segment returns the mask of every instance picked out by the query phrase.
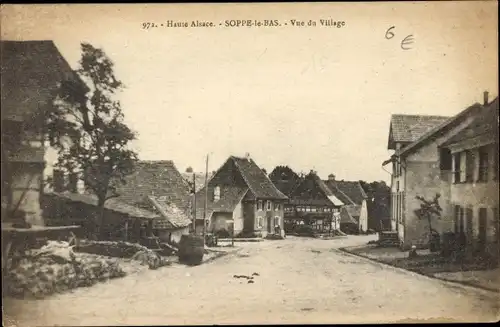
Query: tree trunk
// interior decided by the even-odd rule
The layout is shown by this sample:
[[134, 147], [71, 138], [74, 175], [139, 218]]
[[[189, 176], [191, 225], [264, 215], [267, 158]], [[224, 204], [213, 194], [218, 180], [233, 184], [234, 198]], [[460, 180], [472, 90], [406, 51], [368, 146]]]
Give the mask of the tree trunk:
[[105, 196], [98, 196], [98, 206], [97, 215], [95, 223], [96, 228], [95, 232], [95, 236], [101, 239], [104, 239], [105, 237], [104, 233], [105, 231], [104, 225], [105, 221], [104, 212], [104, 205], [106, 200]]

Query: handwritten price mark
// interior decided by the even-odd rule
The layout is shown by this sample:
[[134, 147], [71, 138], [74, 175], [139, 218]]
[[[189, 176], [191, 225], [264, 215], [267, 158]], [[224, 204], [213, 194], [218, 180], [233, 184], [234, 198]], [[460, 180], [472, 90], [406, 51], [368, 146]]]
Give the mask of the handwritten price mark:
[[[410, 34], [403, 39], [400, 44], [401, 49], [406, 50], [408, 50], [413, 49], [409, 46], [413, 43], [414, 43], [414, 38], [412, 34]], [[385, 37], [388, 41], [389, 40], [395, 37], [395, 33], [393, 31], [395, 28], [395, 26], [392, 26], [386, 30]]]

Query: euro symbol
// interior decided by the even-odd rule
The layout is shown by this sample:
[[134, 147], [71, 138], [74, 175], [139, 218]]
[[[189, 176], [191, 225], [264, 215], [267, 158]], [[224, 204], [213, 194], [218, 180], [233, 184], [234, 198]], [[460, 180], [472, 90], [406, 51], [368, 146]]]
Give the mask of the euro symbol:
[[403, 39], [401, 43], [401, 48], [404, 50], [408, 50], [412, 48], [407, 46], [413, 43], [413, 35], [409, 35]]

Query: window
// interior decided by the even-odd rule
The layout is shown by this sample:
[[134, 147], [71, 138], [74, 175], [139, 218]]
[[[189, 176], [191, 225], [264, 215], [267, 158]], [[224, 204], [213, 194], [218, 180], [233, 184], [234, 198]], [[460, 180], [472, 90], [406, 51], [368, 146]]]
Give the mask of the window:
[[489, 160], [488, 155], [488, 151], [487, 147], [482, 147], [480, 148], [479, 149], [479, 168], [478, 181], [483, 182], [484, 182], [488, 180]]
[[318, 209], [314, 206], [311, 207], [311, 212], [316, 212], [317, 210]]
[[266, 201], [266, 209], [267, 211], [271, 211], [272, 209], [272, 202], [270, 201]]
[[263, 201], [261, 200], [260, 199], [257, 203], [257, 210], [259, 211], [263, 211]]
[[259, 229], [263, 228], [263, 219], [262, 217], [258, 217], [257, 220], [257, 228]]
[[281, 210], [281, 204], [279, 203], [275, 203], [274, 208], [275, 211], [277, 211]]
[[440, 150], [440, 170], [443, 171], [451, 171], [452, 169], [452, 158], [451, 151], [448, 149], [444, 148]]
[[465, 177], [465, 181], [469, 183], [473, 182], [474, 178], [474, 167], [475, 157], [474, 152], [473, 152], [469, 150], [465, 152], [465, 156], [466, 160], [465, 159], [466, 168]]
[[280, 226], [280, 217], [278, 216], [277, 215], [274, 219], [274, 226]]
[[213, 201], [216, 202], [220, 200], [221, 193], [220, 186], [216, 186], [214, 189], [214, 196]]
[[461, 153], [459, 152], [460, 153], [455, 153], [453, 156], [454, 165], [453, 166], [453, 182], [456, 183], [460, 183], [461, 179]]
[[311, 207], [309, 206], [306, 207], [306, 212], [311, 212]]

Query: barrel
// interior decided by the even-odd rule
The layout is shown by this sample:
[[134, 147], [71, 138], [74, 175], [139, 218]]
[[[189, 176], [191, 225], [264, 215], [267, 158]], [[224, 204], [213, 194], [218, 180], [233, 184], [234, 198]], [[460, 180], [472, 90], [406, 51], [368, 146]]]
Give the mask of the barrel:
[[198, 265], [202, 263], [204, 252], [204, 245], [203, 238], [199, 236], [193, 235], [182, 235], [181, 239], [178, 246], [179, 248], [178, 252], [179, 262], [184, 263], [190, 265]]

